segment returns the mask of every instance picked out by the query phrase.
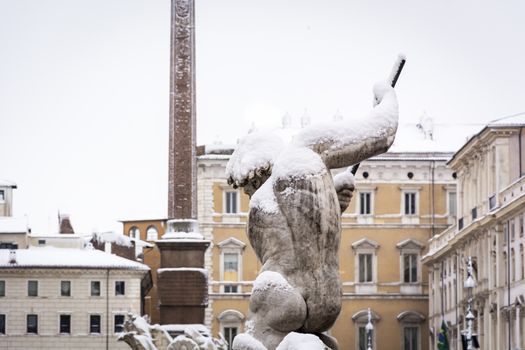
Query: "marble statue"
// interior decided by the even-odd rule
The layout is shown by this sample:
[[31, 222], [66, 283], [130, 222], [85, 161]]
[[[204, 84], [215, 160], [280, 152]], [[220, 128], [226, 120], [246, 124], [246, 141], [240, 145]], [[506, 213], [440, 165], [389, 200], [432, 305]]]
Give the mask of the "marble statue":
[[124, 324], [124, 331], [118, 335], [118, 340], [126, 343], [134, 350], [228, 350], [228, 346], [221, 334], [221, 339], [215, 339], [199, 333], [199, 331], [190, 325], [184, 328], [184, 334], [177, 335], [174, 339], [162, 326], [156, 325], [150, 325], [147, 318], [132, 314], [129, 314]]
[[332, 178], [331, 169], [347, 167], [387, 151], [394, 140], [398, 122], [398, 107], [396, 95], [392, 87], [387, 84], [377, 84], [374, 88], [374, 106], [371, 112], [365, 119], [355, 122], [336, 121], [320, 125], [312, 125], [301, 130], [290, 143], [285, 143], [276, 133], [255, 132], [247, 135], [239, 144], [227, 166], [228, 182], [236, 188], [241, 186], [250, 199], [248, 230], [249, 240], [263, 266], [254, 284], [249, 306], [250, 312], [246, 326], [246, 332], [235, 337], [233, 349], [237, 350], [270, 349], [292, 349], [284, 339], [292, 333], [295, 337], [316, 335], [321, 341], [315, 349], [338, 349], [337, 340], [322, 333], [331, 328], [340, 313], [342, 292], [339, 274], [338, 254], [341, 228], [341, 213], [348, 207], [354, 188], [353, 175], [347, 170]]

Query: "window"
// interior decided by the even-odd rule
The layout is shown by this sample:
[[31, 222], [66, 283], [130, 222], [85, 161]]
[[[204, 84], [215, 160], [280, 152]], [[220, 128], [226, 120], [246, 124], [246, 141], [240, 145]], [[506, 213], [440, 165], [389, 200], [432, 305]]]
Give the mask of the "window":
[[520, 217], [520, 237], [523, 237], [523, 214], [521, 214]]
[[71, 297], [71, 281], [61, 281], [61, 296]]
[[415, 215], [417, 211], [416, 210], [416, 192], [405, 192], [404, 195], [404, 214], [407, 215]]
[[147, 235], [146, 239], [149, 241], [156, 241], [158, 238], [158, 233], [157, 229], [153, 226], [149, 226], [146, 232], [147, 234]]
[[369, 192], [360, 192], [359, 195], [359, 214], [363, 215], [367, 215], [371, 214], [371, 193]]
[[510, 267], [511, 281], [515, 281], [516, 279], [516, 273], [515, 255], [515, 251], [513, 247], [511, 250], [511, 265]]
[[513, 219], [509, 221], [510, 231], [511, 241], [514, 241], [515, 239], [515, 220]]
[[238, 286], [236, 285], [232, 285], [226, 284], [228, 285], [224, 285], [224, 293], [238, 293]]
[[100, 296], [100, 289], [101, 291], [100, 285], [100, 281], [91, 281], [91, 296]]
[[6, 315], [4, 314], [0, 314], [0, 334], [6, 334]]
[[4, 297], [6, 292], [5, 289], [5, 282], [4, 280], [0, 280], [0, 297]]
[[238, 199], [238, 192], [234, 191], [229, 191], [225, 192], [225, 212], [230, 214], [239, 212], [238, 211], [238, 203], [237, 205]]
[[416, 254], [404, 254], [403, 257], [403, 270], [404, 274], [403, 281], [406, 283], [413, 283], [418, 282], [418, 255]]
[[4, 190], [0, 190], [0, 202], [4, 202], [5, 200], [5, 192]]
[[448, 201], [449, 215], [454, 216], [458, 215], [457, 214], [457, 196], [456, 192], [448, 192]]
[[115, 295], [125, 295], [125, 282], [123, 281], [116, 281], [115, 284]]
[[403, 350], [419, 350], [418, 344], [419, 340], [419, 328], [417, 327], [409, 326], [403, 328]]
[[0, 242], [0, 249], [7, 249], [14, 250], [18, 249], [18, 244], [9, 242]]
[[28, 296], [30, 296], [34, 297], [38, 296], [38, 281], [33, 280], [29, 280], [31, 281], [28, 281]]
[[90, 333], [100, 334], [101, 332], [101, 316], [99, 315], [90, 315]]
[[221, 292], [226, 293], [242, 293], [242, 287], [237, 282], [242, 281], [242, 253], [246, 245], [241, 241], [233, 237], [227, 239], [218, 243], [219, 248], [221, 253], [220, 258], [220, 281], [231, 282], [231, 283], [221, 284]]
[[60, 315], [59, 323], [60, 331], [61, 334], [70, 334], [71, 332], [71, 315], [63, 314], [64, 315]]
[[[358, 349], [361, 350], [367, 350], [368, 346], [368, 336], [365, 325], [363, 325], [358, 327]], [[372, 345], [374, 344], [374, 330], [370, 331], [370, 340]]]
[[[224, 265], [224, 281], [238, 281], [238, 276], [239, 254], [237, 253], [224, 253], [223, 257]], [[237, 293], [237, 285], [224, 285], [224, 293]]]
[[525, 260], [523, 254], [523, 244], [520, 244], [520, 267], [521, 275], [520, 273], [521, 279], [525, 279]]
[[136, 239], [140, 239], [140, 231], [137, 226], [132, 226], [129, 231], [129, 236]]
[[359, 282], [371, 282], [373, 281], [372, 276], [372, 254], [359, 254]]
[[44, 239], [39, 239], [38, 241], [38, 245], [41, 246], [47, 245], [46, 244], [46, 240]]
[[228, 349], [231, 349], [232, 344], [233, 340], [238, 333], [241, 329], [241, 325], [245, 319], [245, 316], [240, 312], [236, 310], [232, 309], [227, 309], [220, 313], [218, 317], [220, 325], [220, 329], [228, 345]]
[[119, 333], [124, 331], [124, 327], [125, 317], [124, 315], [115, 315], [114, 318], [114, 331], [115, 333]]
[[236, 327], [224, 327], [223, 330], [225, 339], [228, 345], [228, 349], [232, 349], [233, 340], [237, 334], [238, 332], [238, 328]]
[[38, 315], [34, 314], [28, 314], [27, 317], [27, 333], [30, 334], [38, 334]]

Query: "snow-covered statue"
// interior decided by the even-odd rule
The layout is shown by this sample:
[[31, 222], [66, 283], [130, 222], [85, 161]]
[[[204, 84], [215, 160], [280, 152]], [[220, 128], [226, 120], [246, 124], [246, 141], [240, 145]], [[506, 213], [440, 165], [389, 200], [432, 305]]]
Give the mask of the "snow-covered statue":
[[132, 350], [228, 350], [227, 344], [223, 338], [217, 339], [202, 335], [197, 328], [190, 325], [183, 327], [183, 334], [179, 334], [174, 338], [161, 326], [157, 324], [153, 325], [149, 324], [147, 318], [136, 315], [130, 314], [124, 324], [124, 331], [118, 335], [118, 340], [126, 342]]
[[235, 337], [234, 350], [257, 349], [293, 349], [282, 340], [292, 332], [315, 334], [323, 343], [314, 349], [338, 348], [336, 339], [322, 333], [331, 328], [340, 313], [342, 289], [339, 274], [338, 254], [341, 228], [340, 220], [341, 214], [348, 206], [354, 189], [354, 177], [348, 170], [332, 178], [331, 169], [346, 167], [387, 151], [394, 141], [398, 123], [398, 105], [395, 93], [389, 82], [374, 85], [374, 106], [370, 114], [360, 122], [336, 121], [322, 125], [312, 125], [299, 132], [288, 145], [275, 134], [255, 132], [247, 135], [239, 144], [227, 166], [228, 182], [236, 188], [241, 186], [250, 199], [248, 230], [249, 241], [262, 265], [261, 272], [255, 281], [250, 300], [250, 315], [246, 325], [246, 332]]

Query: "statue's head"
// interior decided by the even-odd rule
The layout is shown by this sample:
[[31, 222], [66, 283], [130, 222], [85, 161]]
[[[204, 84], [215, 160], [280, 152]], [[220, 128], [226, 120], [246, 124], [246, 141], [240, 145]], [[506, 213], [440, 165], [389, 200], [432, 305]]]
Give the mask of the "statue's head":
[[239, 142], [226, 167], [226, 174], [228, 179], [228, 183], [235, 188], [243, 187], [244, 192], [251, 197], [260, 186], [270, 177], [274, 161], [284, 147], [283, 139], [274, 133], [268, 132], [254, 132], [249, 134]]

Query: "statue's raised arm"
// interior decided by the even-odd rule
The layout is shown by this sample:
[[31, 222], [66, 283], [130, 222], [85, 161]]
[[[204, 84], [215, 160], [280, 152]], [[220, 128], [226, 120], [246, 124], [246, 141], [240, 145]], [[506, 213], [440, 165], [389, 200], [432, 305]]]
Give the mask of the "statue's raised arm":
[[398, 104], [394, 88], [406, 58], [400, 54], [395, 64], [388, 80], [383, 83], [377, 83], [373, 90], [374, 95], [373, 108], [367, 117], [358, 121], [347, 121], [333, 122], [309, 127], [299, 133], [293, 140], [294, 144], [310, 148], [320, 155], [326, 165], [330, 169], [344, 167], [359, 163], [364, 160], [387, 151], [393, 143], [396, 134], [398, 123]]

